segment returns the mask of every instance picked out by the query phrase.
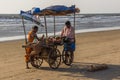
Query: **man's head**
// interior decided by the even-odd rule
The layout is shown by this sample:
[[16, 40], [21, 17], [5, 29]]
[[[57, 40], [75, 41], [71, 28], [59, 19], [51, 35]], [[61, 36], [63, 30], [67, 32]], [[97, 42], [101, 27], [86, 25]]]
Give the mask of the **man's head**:
[[70, 21], [66, 21], [65, 24], [68, 29], [69, 27], [70, 29], [71, 25]]
[[35, 31], [35, 34], [38, 30], [38, 26], [33, 26], [32, 29], [34, 33]]

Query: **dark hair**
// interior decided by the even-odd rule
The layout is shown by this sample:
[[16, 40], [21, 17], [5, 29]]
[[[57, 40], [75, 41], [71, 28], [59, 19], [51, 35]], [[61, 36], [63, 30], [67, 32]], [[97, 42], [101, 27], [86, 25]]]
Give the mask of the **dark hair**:
[[66, 25], [71, 25], [70, 21], [66, 21], [65, 24]]
[[33, 26], [32, 29], [38, 29], [38, 26]]

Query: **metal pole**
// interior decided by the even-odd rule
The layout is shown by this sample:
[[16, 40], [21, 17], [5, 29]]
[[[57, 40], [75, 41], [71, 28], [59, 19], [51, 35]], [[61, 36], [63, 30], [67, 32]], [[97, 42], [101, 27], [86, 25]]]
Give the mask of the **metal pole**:
[[[27, 44], [27, 39], [25, 27], [24, 22], [24, 18], [22, 16], [22, 22], [24, 31], [25, 39], [25, 44]], [[26, 56], [27, 54], [27, 49], [25, 48]], [[26, 68], [28, 66], [28, 62], [26, 62]]]
[[47, 27], [46, 18], [45, 13], [44, 15], [45, 27], [46, 35], [46, 39], [48, 36], [47, 31]]
[[55, 35], [56, 30], [55, 26], [56, 28], [55, 23], [55, 15], [54, 18], [54, 38], [56, 34]]
[[[75, 22], [75, 18], [76, 20], [75, 15], [75, 4], [74, 6], [74, 37], [75, 35], [75, 25], [76, 27]], [[75, 40], [76, 42], [76, 37]]]
[[24, 32], [25, 38], [25, 42], [27, 45], [27, 40], [26, 31], [24, 23], [24, 18], [22, 16], [22, 21]]

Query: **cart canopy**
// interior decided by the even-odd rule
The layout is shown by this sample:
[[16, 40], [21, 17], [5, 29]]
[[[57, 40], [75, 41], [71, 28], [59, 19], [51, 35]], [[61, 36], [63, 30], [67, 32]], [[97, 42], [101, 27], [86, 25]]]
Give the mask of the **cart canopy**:
[[75, 8], [75, 5], [73, 5], [69, 7], [62, 5], [54, 5], [56, 6], [51, 6], [44, 9], [39, 13], [37, 14], [41, 16], [46, 15], [53, 15], [57, 16], [58, 14], [58, 16], [70, 14], [76, 12], [74, 13], [79, 13], [80, 12], [79, 8]]
[[35, 7], [28, 11], [22, 11], [21, 9], [20, 14], [24, 19], [32, 21], [39, 25], [40, 24], [41, 24], [39, 20], [35, 18], [36, 15], [41, 16], [50, 15], [57, 16], [61, 16], [74, 13], [79, 13], [80, 11], [80, 9], [75, 7], [75, 5], [73, 5], [69, 7], [62, 5], [54, 5], [56, 6], [51, 6], [41, 10], [40, 8]]
[[[20, 13], [20, 15], [25, 17], [27, 13], [28, 15], [32, 15], [28, 17], [34, 16], [33, 15], [45, 16], [44, 15], [56, 15], [57, 16], [57, 15], [67, 15], [67, 14], [71, 14], [75, 12], [75, 13], [79, 13], [80, 12], [80, 9], [79, 8], [75, 8], [75, 5], [73, 5], [69, 7], [63, 5], [55, 5], [55, 6], [51, 6], [41, 10], [41, 11], [40, 8], [35, 7], [28, 11], [22, 11]], [[24, 15], [25, 14], [25, 15]]]

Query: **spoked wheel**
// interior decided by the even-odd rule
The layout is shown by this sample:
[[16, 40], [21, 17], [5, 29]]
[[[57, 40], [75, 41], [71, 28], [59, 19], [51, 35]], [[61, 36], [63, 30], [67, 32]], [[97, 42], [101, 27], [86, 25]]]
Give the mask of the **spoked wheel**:
[[61, 62], [61, 55], [59, 50], [55, 48], [51, 50], [49, 54], [48, 62], [50, 67], [53, 69], [57, 69], [59, 66]]
[[42, 60], [37, 54], [36, 56], [30, 57], [30, 61], [32, 66], [36, 68], [39, 68], [43, 62], [43, 58]]
[[65, 51], [63, 50], [62, 54], [62, 58], [64, 63], [69, 66], [72, 64], [74, 57], [73, 51]]

